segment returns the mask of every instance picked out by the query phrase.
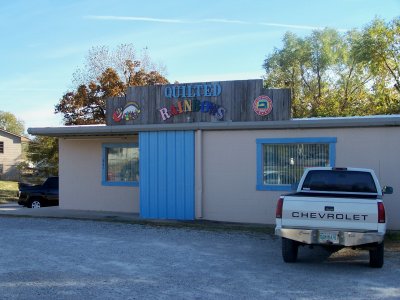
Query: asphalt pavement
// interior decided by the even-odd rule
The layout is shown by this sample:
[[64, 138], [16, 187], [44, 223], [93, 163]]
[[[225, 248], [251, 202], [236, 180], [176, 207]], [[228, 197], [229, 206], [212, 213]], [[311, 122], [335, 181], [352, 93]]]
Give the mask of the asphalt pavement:
[[272, 235], [260, 232], [251, 232], [221, 229], [217, 230], [179, 227], [174, 227], [82, 220], [22, 217], [11, 217], [2, 215], [0, 221], [0, 299], [341, 299], [400, 299], [400, 251], [386, 251], [384, 268], [374, 269], [368, 267], [368, 253], [364, 251], [343, 250], [333, 254], [320, 249], [300, 248], [298, 264], [286, 264], [281, 259], [280, 240]]

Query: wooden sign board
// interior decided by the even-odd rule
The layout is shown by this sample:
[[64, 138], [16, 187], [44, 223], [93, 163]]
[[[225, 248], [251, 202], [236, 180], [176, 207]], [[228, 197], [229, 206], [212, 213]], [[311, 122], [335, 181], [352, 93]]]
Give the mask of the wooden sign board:
[[130, 125], [161, 124], [204, 122], [234, 122], [290, 120], [291, 96], [289, 89], [263, 89], [263, 80], [259, 80], [247, 80], [178, 84], [132, 87], [128, 89], [126, 97], [116, 97], [107, 99], [107, 125]]

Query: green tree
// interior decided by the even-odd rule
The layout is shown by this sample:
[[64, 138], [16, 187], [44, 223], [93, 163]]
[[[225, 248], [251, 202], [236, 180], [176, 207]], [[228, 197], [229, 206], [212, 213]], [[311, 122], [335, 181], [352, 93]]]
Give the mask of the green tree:
[[353, 46], [356, 41], [361, 38], [361, 34], [357, 31], [353, 30], [345, 34], [342, 41], [338, 61], [331, 71], [335, 74], [335, 78], [331, 87], [331, 99], [336, 103], [334, 112], [331, 112], [332, 115], [343, 116], [372, 114], [369, 110], [369, 91], [367, 86], [371, 81], [373, 77], [367, 69], [365, 64], [358, 61], [356, 57], [356, 52]]
[[9, 112], [0, 111], [0, 128], [12, 133], [22, 136], [23, 135], [25, 130], [24, 123], [23, 121], [17, 119], [15, 115]]
[[283, 39], [283, 48], [274, 50], [273, 54], [267, 57], [264, 62], [263, 66], [266, 70], [265, 83], [267, 87], [290, 88], [292, 92], [292, 112], [294, 117], [308, 117], [315, 116], [336, 115], [337, 108], [338, 104], [332, 99], [332, 87], [337, 81], [337, 76], [334, 71], [339, 68], [345, 49], [345, 44], [338, 33], [332, 29], [327, 29], [320, 31], [314, 31], [311, 35], [301, 39], [291, 32], [286, 33]]
[[303, 45], [303, 41], [294, 34], [288, 31], [283, 38], [283, 45], [282, 49], [275, 48], [272, 54], [268, 56], [264, 62], [263, 66], [266, 72], [265, 79], [265, 84], [267, 87], [288, 88], [292, 90], [292, 108], [294, 116], [302, 116], [306, 115], [306, 105], [302, 93], [303, 87], [301, 73], [302, 67]]
[[26, 156], [28, 160], [33, 164], [35, 169], [38, 173], [38, 177], [43, 177], [54, 176], [58, 175], [58, 139], [53, 137], [41, 136], [37, 136], [28, 144]]
[[386, 23], [380, 19], [376, 19], [363, 29], [361, 38], [354, 43], [354, 50], [357, 61], [366, 65], [373, 77], [370, 87], [373, 94], [373, 98], [371, 102], [376, 108], [378, 113], [400, 113], [400, 17]]
[[310, 36], [305, 38], [303, 44], [303, 51], [301, 71], [302, 80], [304, 85], [304, 96], [309, 100], [307, 106], [311, 116], [323, 116], [328, 115], [335, 110], [335, 103], [330, 96], [331, 85], [334, 80], [332, 77], [333, 69], [337, 64], [343, 47], [339, 34], [334, 30], [330, 29], [326, 29], [321, 31], [314, 31]]
[[64, 94], [55, 107], [55, 112], [64, 114], [64, 125], [99, 124], [105, 123], [106, 110], [106, 99], [110, 97], [124, 96], [126, 89], [130, 86], [137, 86], [161, 84], [165, 84], [169, 82], [164, 76], [164, 67], [151, 62], [146, 48], [139, 59], [132, 44], [122, 44], [112, 51], [106, 46], [94, 47], [89, 51], [84, 68], [76, 71], [73, 76], [73, 81], [77, 88]]
[[292, 89], [292, 117], [341, 116], [396, 113], [400, 111], [398, 91], [400, 71], [399, 69], [400, 45], [399, 18], [387, 24], [380, 20], [376, 20], [360, 32], [355, 30], [340, 34], [332, 29], [314, 31], [308, 36], [301, 38], [290, 32], [285, 34], [282, 48], [274, 50], [265, 60], [263, 66], [266, 72], [265, 83], [266, 87], [287, 88]]
[[359, 61], [366, 63], [370, 68], [372, 73], [377, 76], [385, 75], [389, 78], [389, 82], [400, 95], [400, 17], [386, 23], [380, 19], [376, 19], [364, 29], [362, 39], [358, 40], [354, 47]]

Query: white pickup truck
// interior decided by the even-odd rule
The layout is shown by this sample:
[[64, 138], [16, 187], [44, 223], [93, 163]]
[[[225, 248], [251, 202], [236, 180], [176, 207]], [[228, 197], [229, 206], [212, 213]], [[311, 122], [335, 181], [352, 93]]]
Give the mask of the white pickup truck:
[[370, 258], [369, 263], [371, 267], [379, 268], [383, 266], [384, 258], [384, 237], [386, 230], [385, 208], [382, 199], [384, 193], [389, 194], [393, 192], [392, 187], [386, 187], [382, 190], [374, 171], [369, 169], [316, 167], [306, 169], [300, 181], [296, 193], [281, 196], [278, 201], [276, 211], [276, 223], [275, 234], [282, 237], [282, 254], [284, 262], [296, 262], [298, 254], [298, 246], [303, 245], [321, 245], [335, 250], [345, 247], [359, 248], [369, 250]]

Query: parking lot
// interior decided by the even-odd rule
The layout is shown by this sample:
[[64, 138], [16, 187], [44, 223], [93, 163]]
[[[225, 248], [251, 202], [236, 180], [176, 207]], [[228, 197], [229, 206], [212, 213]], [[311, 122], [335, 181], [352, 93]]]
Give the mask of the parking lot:
[[400, 253], [395, 247], [386, 250], [385, 265], [381, 270], [368, 268], [368, 252], [342, 251], [331, 255], [321, 249], [300, 248], [298, 264], [283, 264], [280, 253], [280, 240], [264, 233], [256, 233], [227, 230], [205, 230], [189, 228], [175, 228], [92, 221], [14, 217], [4, 217], [0, 218], [0, 299], [339, 299], [400, 299]]

